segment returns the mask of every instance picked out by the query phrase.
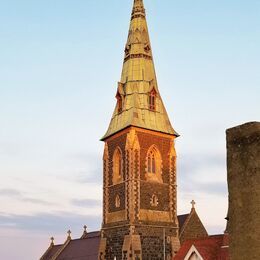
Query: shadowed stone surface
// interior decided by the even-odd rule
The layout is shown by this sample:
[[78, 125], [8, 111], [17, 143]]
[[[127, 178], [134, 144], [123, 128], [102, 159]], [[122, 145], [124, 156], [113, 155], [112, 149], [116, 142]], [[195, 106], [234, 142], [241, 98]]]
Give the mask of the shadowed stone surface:
[[260, 253], [260, 248], [259, 244], [260, 238], [260, 122], [252, 122], [232, 128], [227, 130], [227, 159], [228, 181], [229, 195], [228, 230], [230, 234], [230, 249], [231, 259], [239, 260], [250, 259], [259, 259]]

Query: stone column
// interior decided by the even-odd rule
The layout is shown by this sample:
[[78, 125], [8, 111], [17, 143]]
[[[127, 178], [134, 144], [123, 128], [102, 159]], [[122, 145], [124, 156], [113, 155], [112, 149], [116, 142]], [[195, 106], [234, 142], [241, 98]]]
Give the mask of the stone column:
[[228, 178], [229, 200], [228, 223], [227, 229], [230, 235], [230, 256], [232, 260], [259, 259], [260, 255], [260, 122], [251, 122], [227, 130], [227, 166]]

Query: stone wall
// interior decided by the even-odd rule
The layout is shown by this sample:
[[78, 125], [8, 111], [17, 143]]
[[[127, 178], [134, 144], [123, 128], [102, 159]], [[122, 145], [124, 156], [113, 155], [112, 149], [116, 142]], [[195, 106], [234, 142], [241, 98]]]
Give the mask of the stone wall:
[[186, 240], [193, 239], [201, 238], [209, 236], [205, 228], [195, 210], [196, 209], [192, 209], [190, 214], [184, 224], [181, 231], [180, 232], [180, 241], [182, 245]]
[[230, 235], [230, 253], [231, 259], [237, 260], [254, 259], [259, 259], [260, 255], [260, 122], [252, 122], [236, 127], [227, 130], [227, 159], [228, 181], [229, 197], [228, 228], [227, 228]]
[[[129, 255], [138, 251], [143, 260], [163, 259], [163, 243], [165, 242], [166, 259], [170, 259], [179, 248], [178, 229], [178, 225], [176, 213], [176, 155], [174, 147], [174, 137], [169, 135], [138, 128], [127, 128], [111, 137], [106, 141], [104, 153], [104, 219], [102, 227], [103, 237], [106, 241], [105, 248], [105, 260], [112, 260], [116, 256], [117, 260], [122, 260], [122, 252], [127, 254], [130, 259], [134, 259]], [[160, 167], [157, 167], [155, 175], [160, 174], [160, 179], [152, 180], [146, 177], [148, 173], [147, 166], [147, 154], [150, 148], [155, 146], [159, 155], [156, 159]], [[116, 149], [121, 149], [123, 163], [122, 168], [123, 180], [119, 183], [113, 183], [113, 156]], [[115, 202], [120, 201], [119, 207]], [[163, 236], [165, 229], [165, 240]]]
[[[174, 254], [174, 252], [172, 252], [172, 248], [171, 241], [172, 237], [177, 237], [177, 230], [173, 228], [167, 227], [163, 228], [154, 226], [155, 227], [149, 226], [139, 226], [135, 228], [141, 238], [142, 250], [142, 259], [145, 260], [163, 260], [164, 258], [164, 245], [165, 247], [165, 259], [171, 259]], [[165, 239], [164, 237], [165, 234]]]

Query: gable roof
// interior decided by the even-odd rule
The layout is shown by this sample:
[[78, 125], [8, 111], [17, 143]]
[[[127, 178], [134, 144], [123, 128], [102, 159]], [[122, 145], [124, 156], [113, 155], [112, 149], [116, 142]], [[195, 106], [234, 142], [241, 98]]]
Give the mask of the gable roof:
[[183, 242], [187, 240], [200, 238], [204, 237], [208, 237], [208, 235], [207, 231], [199, 217], [194, 206], [194, 204], [189, 214], [181, 215], [178, 216], [179, 226], [179, 236], [181, 244], [183, 244]]
[[82, 259], [94, 260], [98, 259], [98, 255], [100, 240], [100, 233], [101, 232], [97, 231], [96, 232], [84, 233], [84, 237], [83, 235], [80, 239], [67, 239], [64, 244], [58, 245], [51, 245], [47, 250], [43, 256], [42, 255], [41, 260], [72, 260], [70, 259], [77, 260], [84, 260]]
[[84, 260], [82, 259], [94, 260], [98, 259], [98, 255], [100, 239], [100, 234], [99, 232], [95, 232], [95, 234], [91, 234], [91, 235], [83, 239], [79, 239], [71, 240], [57, 258], [57, 260], [67, 260], [71, 259], [76, 260]]
[[48, 260], [52, 259], [55, 255], [61, 248], [64, 245], [52, 245], [54, 246], [50, 246], [45, 253], [40, 259], [41, 260]]
[[204, 260], [225, 260], [229, 259], [228, 248], [228, 244], [226, 244], [226, 238], [227, 234], [217, 235], [210, 236], [206, 238], [197, 239], [189, 240], [185, 241], [176, 255], [173, 259], [176, 260], [183, 260], [188, 254], [194, 252], [190, 249], [194, 246]]

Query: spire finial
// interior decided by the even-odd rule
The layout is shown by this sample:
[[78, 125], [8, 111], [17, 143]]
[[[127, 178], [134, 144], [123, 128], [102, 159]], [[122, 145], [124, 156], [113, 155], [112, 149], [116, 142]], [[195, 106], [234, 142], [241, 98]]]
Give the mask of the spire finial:
[[136, 13], [137, 15], [137, 13], [145, 15], [145, 10], [143, 2], [143, 0], [134, 0], [133, 8], [132, 13], [132, 17], [133, 19]]
[[54, 237], [51, 237], [50, 240], [51, 240], [51, 244], [49, 245], [54, 246]]
[[72, 234], [71, 230], [68, 230], [67, 232], [68, 236], [67, 239], [71, 239], [71, 232]]
[[191, 201], [192, 209], [195, 209], [195, 204], [197, 203], [193, 200]]
[[83, 228], [84, 228], [84, 233], [87, 233], [87, 226], [85, 224]]
[[83, 233], [81, 237], [81, 239], [83, 239], [87, 238], [87, 225], [84, 225], [83, 228], [84, 229]]

